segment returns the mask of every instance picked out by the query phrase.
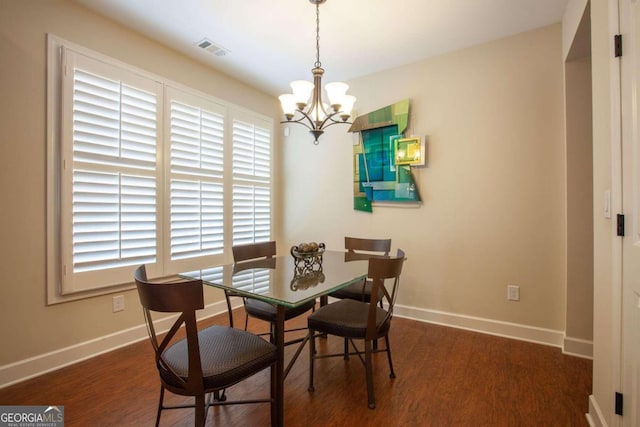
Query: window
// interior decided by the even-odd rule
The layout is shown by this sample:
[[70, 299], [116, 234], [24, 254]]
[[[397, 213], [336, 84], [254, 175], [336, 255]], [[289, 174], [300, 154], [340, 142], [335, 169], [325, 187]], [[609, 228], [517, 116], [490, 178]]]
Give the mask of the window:
[[179, 260], [192, 259], [210, 255], [222, 254], [224, 249], [224, 149], [226, 108], [205, 98], [187, 94], [171, 87], [167, 89], [169, 108], [169, 156], [170, 161], [169, 182], [169, 230], [170, 242], [168, 262], [174, 263]]
[[233, 126], [233, 245], [244, 244], [266, 241], [270, 239], [271, 221], [271, 188], [270, 184], [271, 168], [270, 133], [268, 129], [258, 127], [250, 123], [234, 119]]
[[169, 276], [185, 270], [208, 267], [229, 260], [231, 245], [271, 239], [271, 157], [272, 120], [178, 85], [54, 37], [49, 36], [48, 145], [48, 301], [52, 303], [115, 291], [130, 286], [135, 266], [145, 263], [151, 276]]

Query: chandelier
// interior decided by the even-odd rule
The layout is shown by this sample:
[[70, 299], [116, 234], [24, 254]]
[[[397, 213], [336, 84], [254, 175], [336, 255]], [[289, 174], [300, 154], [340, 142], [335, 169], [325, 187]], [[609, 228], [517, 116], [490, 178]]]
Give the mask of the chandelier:
[[[324, 129], [335, 124], [352, 124], [348, 120], [351, 114], [356, 98], [346, 94], [348, 87], [347, 83], [337, 82], [329, 83], [324, 87], [330, 104], [324, 103], [322, 99], [322, 77], [325, 71], [321, 66], [319, 49], [319, 6], [327, 0], [308, 0], [316, 6], [316, 61], [312, 70], [313, 76], [313, 82], [299, 80], [289, 83], [294, 94], [283, 94], [279, 98], [286, 120], [280, 123], [297, 123], [307, 127], [315, 139], [314, 144], [318, 144], [318, 138], [324, 133]], [[300, 117], [293, 120], [296, 114]]]

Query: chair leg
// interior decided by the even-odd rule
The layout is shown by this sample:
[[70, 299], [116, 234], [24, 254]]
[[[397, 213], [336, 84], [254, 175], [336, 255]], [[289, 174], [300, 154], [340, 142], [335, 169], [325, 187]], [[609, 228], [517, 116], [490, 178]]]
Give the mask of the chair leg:
[[155, 426], [158, 427], [159, 425], [160, 418], [162, 409], [163, 408], [164, 388], [161, 384], [161, 387], [159, 401], [157, 413], [156, 423]]
[[396, 376], [393, 367], [390, 347], [388, 333], [386, 336], [385, 334], [386, 349], [390, 370], [390, 378], [396, 378]]
[[315, 345], [315, 334], [314, 330], [309, 329], [309, 344], [310, 354], [309, 361], [310, 359], [309, 372], [309, 382], [308, 391], [313, 393], [314, 389], [314, 367]]
[[195, 419], [194, 426], [200, 426], [204, 427], [205, 423], [205, 395], [199, 395], [195, 397]]
[[[378, 350], [378, 341], [376, 338], [373, 343], [373, 350], [376, 351]], [[382, 298], [379, 302], [379, 306], [384, 309], [383, 302]]]
[[344, 360], [348, 360], [349, 358], [349, 343], [348, 338], [345, 337], [344, 340], [344, 357], [343, 355]]
[[230, 298], [226, 291], [225, 293], [226, 303], [227, 304], [229, 320], [229, 325], [232, 329], [234, 327], [233, 316], [233, 315]]
[[214, 400], [219, 402], [223, 402], [227, 400], [226, 391], [226, 389], [221, 389], [223, 390], [218, 390], [213, 392], [213, 398]]
[[270, 393], [271, 401], [270, 405], [271, 425], [274, 426], [278, 424], [277, 407], [278, 402], [276, 402], [277, 390], [277, 375], [276, 368], [275, 364], [272, 364], [270, 370]]
[[368, 407], [371, 409], [375, 409], [376, 405], [375, 403], [375, 399], [373, 383], [373, 377], [372, 354], [372, 342], [367, 340], [365, 342], [365, 361], [367, 389], [368, 399]]

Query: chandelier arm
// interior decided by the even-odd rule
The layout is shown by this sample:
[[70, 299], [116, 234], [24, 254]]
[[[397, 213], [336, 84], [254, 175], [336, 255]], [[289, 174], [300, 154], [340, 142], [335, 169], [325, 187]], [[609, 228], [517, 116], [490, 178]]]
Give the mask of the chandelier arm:
[[332, 120], [325, 125], [326, 119], [325, 121], [320, 129], [324, 130], [325, 129], [336, 124], [352, 124], [351, 122], [347, 122]]
[[351, 124], [353, 123], [347, 121], [334, 119], [335, 116], [339, 114], [339, 112], [333, 112], [335, 113], [328, 114], [321, 123], [319, 127], [321, 129], [330, 126], [334, 124]]
[[[307, 114], [301, 111], [296, 111], [302, 115], [302, 116], [296, 120], [286, 120], [279, 122], [282, 124], [291, 123], [295, 123], [300, 124], [307, 128], [309, 131], [318, 130], [322, 130], [330, 126], [337, 124], [352, 124], [352, 122], [339, 120], [335, 120], [333, 117], [339, 113], [333, 113], [329, 115], [321, 122], [319, 126], [315, 126], [315, 121]], [[308, 125], [304, 120], [306, 119], [309, 123]]]
[[[304, 116], [300, 118], [298, 122], [305, 125], [311, 130], [316, 130], [320, 128], [317, 126], [317, 122], [313, 119], [309, 113], [313, 112], [312, 111], [311, 109], [310, 111], [306, 113], [303, 111], [298, 111], [299, 113], [303, 115]], [[309, 123], [309, 125], [306, 125], [307, 124], [302, 122], [303, 119], [306, 119]]]
[[322, 99], [319, 100], [321, 101], [317, 104], [325, 115], [325, 118], [327, 118], [336, 114], [336, 112], [328, 111], [326, 110], [324, 105], [322, 101]]
[[[297, 112], [301, 114], [303, 116], [296, 120], [287, 120], [279, 122], [281, 123], [297, 123], [302, 125], [306, 127], [310, 131], [315, 129], [315, 124], [313, 120], [305, 113], [302, 111], [298, 110]], [[304, 122], [305, 119], [310, 123], [308, 124]]]

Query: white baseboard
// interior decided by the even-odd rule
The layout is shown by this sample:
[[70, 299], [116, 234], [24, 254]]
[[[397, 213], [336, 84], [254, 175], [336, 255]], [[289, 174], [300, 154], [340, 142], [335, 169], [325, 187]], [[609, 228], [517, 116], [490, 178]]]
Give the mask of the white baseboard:
[[593, 359], [593, 341], [589, 341], [581, 339], [569, 337], [565, 336], [563, 344], [563, 353], [569, 355], [589, 359]]
[[600, 409], [598, 404], [593, 395], [589, 395], [589, 411], [586, 415], [587, 421], [590, 427], [607, 427], [607, 424]]
[[593, 342], [565, 336], [563, 331], [559, 331], [488, 319], [433, 310], [415, 308], [396, 304], [394, 314], [400, 317], [478, 332], [562, 348], [564, 354], [585, 358], [592, 359], [593, 349]]
[[[558, 331], [476, 317], [399, 305], [397, 304], [394, 310], [395, 315], [413, 320], [457, 328], [567, 349], [567, 353], [585, 357], [591, 357], [592, 343], [576, 339], [566, 338], [563, 331]], [[105, 336], [6, 365], [0, 367], [0, 388], [8, 386], [116, 349], [147, 338], [146, 326], [141, 324], [134, 327]], [[206, 306], [199, 314], [199, 318], [203, 319], [225, 312], [227, 308], [224, 300]], [[159, 321], [157, 331], [167, 331], [172, 323], [170, 317]], [[234, 303], [234, 308], [242, 304], [239, 300]]]
[[564, 332], [518, 324], [470, 316], [439, 311], [416, 308], [396, 304], [394, 308], [394, 315], [414, 320], [478, 332], [535, 343], [558, 347], [562, 347], [564, 336]]
[[[73, 364], [136, 342], [148, 338], [145, 323], [140, 325], [118, 332], [33, 357], [6, 365], [0, 366], [0, 388], [8, 386]], [[198, 313], [198, 319], [204, 319], [227, 311], [225, 300], [208, 305]], [[160, 333], [168, 331], [176, 316], [170, 316], [160, 320], [156, 324], [156, 331]]]

